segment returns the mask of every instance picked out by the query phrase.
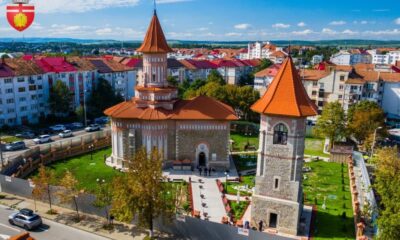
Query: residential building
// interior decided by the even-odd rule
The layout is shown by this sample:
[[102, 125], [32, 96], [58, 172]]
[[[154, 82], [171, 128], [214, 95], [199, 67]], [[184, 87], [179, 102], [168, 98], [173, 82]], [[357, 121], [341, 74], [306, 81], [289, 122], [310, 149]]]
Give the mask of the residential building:
[[254, 89], [260, 92], [260, 95], [263, 95], [266, 90], [278, 72], [280, 68], [280, 66], [279, 64], [275, 64], [259, 72], [255, 73], [254, 84]]
[[324, 58], [324, 56], [322, 55], [315, 55], [312, 57], [311, 64], [314, 65], [319, 64], [319, 63], [323, 62]]

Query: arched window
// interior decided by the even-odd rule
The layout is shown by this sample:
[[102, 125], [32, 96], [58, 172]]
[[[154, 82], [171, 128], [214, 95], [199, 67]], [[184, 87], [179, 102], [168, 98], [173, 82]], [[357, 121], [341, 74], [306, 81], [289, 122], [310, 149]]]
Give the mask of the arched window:
[[277, 125], [274, 128], [273, 144], [287, 145], [287, 140], [288, 130], [286, 126], [283, 124], [281, 123]]

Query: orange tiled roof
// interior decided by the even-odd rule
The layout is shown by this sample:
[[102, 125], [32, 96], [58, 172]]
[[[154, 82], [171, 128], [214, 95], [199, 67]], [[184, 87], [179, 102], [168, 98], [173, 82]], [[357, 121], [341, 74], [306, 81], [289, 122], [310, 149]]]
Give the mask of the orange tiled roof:
[[164, 34], [160, 23], [157, 16], [156, 12], [154, 12], [154, 14], [141, 47], [137, 49], [137, 51], [145, 53], [166, 53], [174, 51], [168, 46], [168, 45]]
[[342, 71], [349, 72], [353, 70], [353, 67], [352, 66], [342, 65], [338, 65], [334, 66], [334, 69], [338, 71]]
[[287, 116], [294, 117], [304, 117], [317, 115], [317, 108], [314, 103], [312, 103], [307, 94], [302, 83], [299, 75], [294, 65], [291, 57], [288, 57], [284, 62], [279, 72], [270, 85], [263, 97], [256, 102], [251, 108], [254, 111], [262, 114]]
[[157, 120], [236, 120], [238, 119], [233, 109], [229, 106], [212, 98], [205, 96], [200, 96], [190, 100], [178, 100], [175, 104], [173, 110], [167, 110], [163, 108], [142, 108], [138, 107], [134, 99], [120, 103], [104, 111], [104, 113], [112, 118], [125, 119]]
[[331, 73], [327, 71], [316, 70], [312, 69], [302, 69], [299, 73], [302, 79], [310, 81], [317, 81], [329, 75]]

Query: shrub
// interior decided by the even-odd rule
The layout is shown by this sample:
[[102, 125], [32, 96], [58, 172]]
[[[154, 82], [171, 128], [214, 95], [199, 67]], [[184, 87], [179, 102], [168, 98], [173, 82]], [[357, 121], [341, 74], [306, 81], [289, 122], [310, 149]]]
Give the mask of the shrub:
[[344, 219], [348, 218], [346, 216], [346, 212], [344, 210], [342, 213], [342, 218]]
[[46, 213], [50, 215], [57, 215], [58, 213], [56, 210], [52, 209], [51, 209], [46, 212]]

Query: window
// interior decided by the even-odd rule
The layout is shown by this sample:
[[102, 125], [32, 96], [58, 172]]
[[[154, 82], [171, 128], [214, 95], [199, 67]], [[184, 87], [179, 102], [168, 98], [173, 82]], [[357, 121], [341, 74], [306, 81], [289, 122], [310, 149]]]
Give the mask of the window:
[[340, 76], [340, 81], [344, 81], [345, 80], [345, 76], [343, 75]]
[[18, 90], [18, 92], [25, 92], [26, 88], [25, 90], [25, 87], [19, 87]]
[[283, 124], [281, 123], [277, 125], [274, 128], [273, 144], [287, 145], [287, 140], [288, 130], [286, 126]]
[[313, 96], [317, 95], [317, 91], [312, 91], [312, 96]]
[[342, 95], [338, 95], [338, 98], [341, 99], [342, 99], [343, 96]]
[[10, 78], [6, 78], [8, 79], [4, 79], [4, 83], [12, 83], [12, 79]]
[[36, 89], [36, 85], [30, 85], [29, 88], [30, 91], [35, 91]]
[[7, 89], [6, 88], [6, 93], [13, 93], [13, 89], [11, 88]]
[[22, 77], [21, 77], [17, 79], [17, 82], [24, 82], [26, 80]]
[[43, 89], [43, 86], [41, 85], [37, 85], [37, 87], [39, 90]]
[[7, 112], [10, 113], [14, 113], [16, 111], [12, 108], [10, 108], [10, 110], [9, 108]]
[[274, 188], [272, 189], [277, 190], [279, 189], [279, 177], [274, 177]]
[[22, 112], [27, 110], [27, 107], [25, 106], [21, 107], [20, 108], [21, 113]]
[[343, 85], [339, 85], [339, 90], [343, 90], [344, 86]]
[[14, 99], [11, 98], [6, 100], [7, 104], [9, 104], [14, 103]]
[[19, 101], [22, 102], [26, 101], [26, 98], [25, 97], [21, 97], [20, 96]]
[[314, 83], [313, 81], [313, 85], [314, 87], [318, 86], [318, 82], [316, 80]]

